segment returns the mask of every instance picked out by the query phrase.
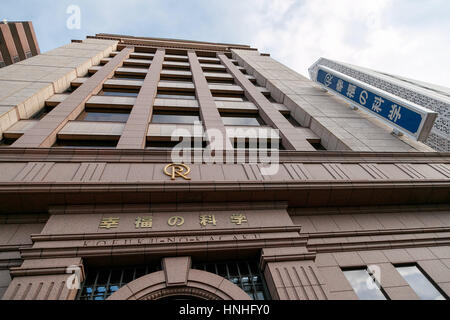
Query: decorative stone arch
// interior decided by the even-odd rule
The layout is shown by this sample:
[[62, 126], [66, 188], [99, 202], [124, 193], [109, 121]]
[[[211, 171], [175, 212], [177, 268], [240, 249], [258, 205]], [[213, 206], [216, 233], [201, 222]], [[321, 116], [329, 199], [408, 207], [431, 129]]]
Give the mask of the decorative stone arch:
[[129, 283], [120, 289], [109, 298], [109, 300], [155, 300], [179, 296], [189, 296], [197, 299], [208, 300], [250, 300], [250, 297], [240, 288], [226, 279], [215, 274], [199, 270], [191, 269], [191, 261], [190, 257], [182, 257], [180, 258], [167, 258], [163, 259], [163, 265], [164, 271], [157, 272], [144, 276]]

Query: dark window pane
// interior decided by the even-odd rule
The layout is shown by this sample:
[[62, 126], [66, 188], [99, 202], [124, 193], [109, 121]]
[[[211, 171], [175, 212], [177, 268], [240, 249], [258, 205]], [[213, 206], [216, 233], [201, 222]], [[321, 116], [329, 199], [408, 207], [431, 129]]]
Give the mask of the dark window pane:
[[121, 279], [122, 271], [123, 270], [113, 270], [111, 274], [110, 283], [115, 284], [119, 284]]
[[206, 271], [211, 273], [216, 274], [216, 272], [215, 265], [213, 264], [207, 264], [206, 267]]
[[98, 274], [94, 273], [89, 273], [91, 274], [87, 274], [86, 277], [85, 284], [90, 285], [94, 284], [94, 283], [96, 279], [96, 275]]
[[318, 142], [314, 143], [315, 142], [310, 142], [311, 145], [318, 151], [325, 151], [327, 150], [322, 144]]
[[265, 300], [264, 293], [262, 291], [258, 291], [256, 292], [256, 296], [255, 300]]
[[184, 114], [173, 114], [155, 113], [153, 116], [151, 123], [168, 124], [193, 124], [196, 122], [200, 122], [200, 118], [198, 115]]
[[148, 149], [172, 149], [177, 146], [180, 142], [178, 141], [148, 141], [146, 147]]
[[128, 283], [134, 280], [134, 269], [125, 269], [124, 271], [123, 280], [122, 280], [124, 284]]
[[139, 278], [145, 275], [146, 273], [146, 269], [144, 268], [137, 268], [136, 271], [135, 278]]
[[31, 117], [32, 120], [40, 120], [44, 118], [44, 117], [54, 108], [46, 106], [40, 110]]
[[131, 97], [136, 97], [138, 96], [138, 92], [136, 91], [104, 91], [100, 93], [100, 95], [107, 96], [114, 96]]
[[223, 115], [222, 118], [224, 125], [235, 126], [261, 126], [261, 119], [260, 121], [257, 117], [233, 116]]
[[239, 275], [237, 267], [238, 266], [234, 263], [230, 263], [229, 265], [228, 263], [228, 268], [230, 276], [237, 276]]
[[440, 293], [421, 271], [415, 266], [410, 266], [408, 267], [398, 267], [397, 270], [408, 283], [410, 286], [422, 300], [446, 300], [444, 296]]
[[196, 99], [195, 95], [191, 95], [171, 94], [157, 94], [156, 98], [165, 99], [179, 99], [192, 100], [196, 100]]
[[111, 79], [125, 80], [140, 81], [144, 81], [144, 78], [138, 77], [124, 76], [117, 75]]
[[284, 114], [284, 117], [295, 127], [303, 127], [289, 114]]
[[250, 262], [249, 264], [251, 272], [254, 274], [258, 274], [259, 272], [259, 270], [258, 263], [254, 262]]
[[225, 264], [219, 264], [217, 265], [218, 269], [218, 275], [223, 276], [221, 277], [226, 277], [228, 276]]
[[147, 274], [161, 270], [160, 266], [157, 265], [145, 266], [140, 266], [124, 268], [106, 269], [86, 269], [86, 279], [96, 279], [93, 284], [87, 285], [87, 280], [85, 281], [78, 297], [79, 300], [105, 300], [124, 285], [141, 277]]
[[248, 275], [249, 273], [249, 269], [247, 263], [243, 262], [242, 262], [238, 264], [240, 273], [242, 275]]
[[84, 148], [88, 149], [93, 148], [100, 148], [109, 149], [116, 148], [118, 141], [107, 141], [85, 140], [58, 140], [53, 147], [58, 148]]
[[132, 69], [139, 69], [139, 70], [143, 69], [147, 70], [149, 69], [149, 65], [148, 64], [144, 65], [137, 65], [133, 63], [128, 63], [124, 62], [124, 67]]
[[99, 272], [99, 275], [97, 279], [97, 285], [100, 284], [106, 284], [108, 280], [110, 272], [108, 271], [104, 272]]
[[244, 98], [238, 97], [214, 97], [214, 100], [217, 101], [226, 101], [241, 102], [245, 101]]
[[358, 297], [362, 300], [386, 300], [386, 298], [378, 286], [369, 274], [364, 268], [363, 270], [359, 270], [345, 271], [344, 273], [347, 279], [350, 283]]
[[85, 287], [83, 290], [83, 295], [91, 295], [93, 291], [93, 288], [91, 287]]
[[129, 113], [119, 113], [97, 112], [91, 112], [89, 111], [84, 113], [80, 116], [78, 120], [86, 121], [99, 122], [121, 122], [126, 123], [129, 117]]
[[[251, 260], [252, 261], [223, 262], [215, 264], [207, 263], [194, 265], [194, 269], [203, 270], [220, 275], [241, 288], [254, 300], [265, 300], [270, 298], [264, 287], [264, 281], [262, 277], [258, 266], [258, 262]], [[254, 269], [249, 269], [250, 265], [254, 266]], [[213, 266], [217, 268], [212, 268]]]
[[234, 284], [240, 286], [240, 278], [238, 277], [231, 277], [229, 280]]

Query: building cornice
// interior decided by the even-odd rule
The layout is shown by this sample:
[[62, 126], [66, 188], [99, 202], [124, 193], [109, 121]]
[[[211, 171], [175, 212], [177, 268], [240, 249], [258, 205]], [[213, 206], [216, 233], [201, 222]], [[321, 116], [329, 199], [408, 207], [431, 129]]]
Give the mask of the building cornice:
[[[42, 161], [61, 162], [118, 162], [122, 163], [126, 162], [133, 163], [171, 163], [171, 151], [161, 150], [136, 150], [102, 149], [74, 149], [42, 148], [2, 148], [0, 154], [0, 162], [8, 162], [12, 161], [17, 162]], [[343, 151], [279, 151], [280, 163], [293, 163], [297, 162], [308, 163], [321, 163], [336, 162], [347, 163], [382, 162], [417, 162], [422, 163], [427, 162], [450, 163], [450, 153], [428, 152], [365, 152]], [[244, 155], [249, 156], [248, 151]], [[234, 151], [233, 155], [238, 154]]]

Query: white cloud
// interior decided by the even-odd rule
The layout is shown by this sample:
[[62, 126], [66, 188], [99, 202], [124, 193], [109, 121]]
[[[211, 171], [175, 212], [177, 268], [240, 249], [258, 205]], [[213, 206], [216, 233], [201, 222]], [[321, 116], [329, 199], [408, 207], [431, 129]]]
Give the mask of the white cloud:
[[[428, 26], [421, 20], [415, 22], [421, 26], [394, 21], [394, 19], [402, 20], [405, 15], [413, 13], [420, 18], [420, 10], [422, 2], [412, 4], [408, 1], [379, 0], [375, 1], [331, 0], [297, 1], [291, 0], [264, 0], [253, 12], [250, 17], [257, 31], [252, 44], [261, 50], [271, 53], [273, 57], [301, 73], [307, 76], [307, 69], [321, 56], [415, 79], [443, 85], [450, 86], [450, 79], [447, 74], [450, 69], [450, 24], [445, 24], [439, 27], [435, 24]], [[450, 9], [449, 5], [439, 6], [441, 1], [435, 0], [435, 11]]]
[[[221, 1], [199, 0], [182, 1], [174, 0], [131, 0], [124, 2], [101, 0], [62, 0], [58, 1], [42, 0], [37, 3], [26, 0], [1, 0], [4, 17], [10, 20], [33, 20], [41, 47], [45, 51], [67, 43], [71, 39], [81, 39], [88, 35], [104, 32], [136, 35], [250, 44], [271, 55], [300, 73], [307, 75], [307, 69], [321, 56], [420, 80], [450, 87], [450, 79], [447, 74], [450, 69], [450, 4], [448, 0], [258, 0], [233, 0]], [[66, 30], [66, 7], [73, 3], [79, 4], [82, 10], [82, 30]]]

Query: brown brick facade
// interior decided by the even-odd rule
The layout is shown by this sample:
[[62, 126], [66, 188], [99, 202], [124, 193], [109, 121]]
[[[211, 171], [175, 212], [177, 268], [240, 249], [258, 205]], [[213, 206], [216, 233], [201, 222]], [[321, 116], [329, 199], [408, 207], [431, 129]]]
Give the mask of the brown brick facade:
[[[94, 298], [95, 285], [101, 272], [107, 272], [109, 279], [117, 271], [145, 269], [141, 275], [102, 284], [112, 292], [101, 293], [103, 299], [120, 300], [164, 299], [175, 296], [189, 296], [200, 299], [232, 300], [239, 299], [312, 300], [359, 299], [343, 272], [375, 265], [381, 270], [381, 286], [388, 299], [419, 299], [418, 295], [395, 267], [407, 265], [417, 266], [446, 299], [450, 294], [450, 154], [433, 152], [421, 143], [392, 136], [389, 130], [360, 114], [269, 57], [247, 46], [133, 37], [102, 34], [35, 57], [54, 64], [44, 70], [30, 64], [30, 81], [22, 80], [19, 68], [0, 71], [0, 81], [4, 83], [0, 98], [2, 145], [0, 150], [0, 295], [6, 300], [68, 300]], [[234, 145], [238, 137], [226, 135], [241, 125], [226, 124], [227, 118], [262, 121], [258, 129], [278, 130], [281, 146], [275, 174], [265, 175], [263, 161], [197, 161], [195, 152], [182, 163], [174, 163], [172, 156], [172, 131], [182, 128], [191, 135], [194, 129], [190, 119], [199, 117], [202, 132], [214, 128], [227, 138], [225, 147], [214, 154], [227, 154], [233, 159], [250, 159], [252, 149], [243, 151]], [[13, 83], [22, 87], [22, 95], [15, 95]], [[71, 54], [72, 65], [63, 67], [66, 57]], [[255, 137], [244, 134], [239, 137], [248, 141]], [[315, 151], [318, 143], [328, 150]], [[79, 280], [81, 287], [67, 285]], [[236, 264], [240, 274], [231, 274]], [[344, 128], [345, 119], [353, 125]]]

